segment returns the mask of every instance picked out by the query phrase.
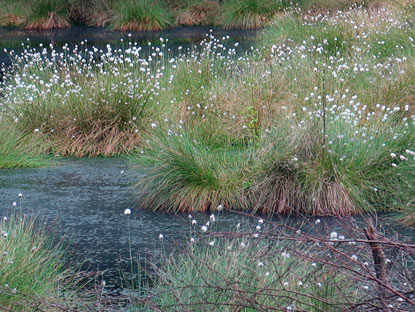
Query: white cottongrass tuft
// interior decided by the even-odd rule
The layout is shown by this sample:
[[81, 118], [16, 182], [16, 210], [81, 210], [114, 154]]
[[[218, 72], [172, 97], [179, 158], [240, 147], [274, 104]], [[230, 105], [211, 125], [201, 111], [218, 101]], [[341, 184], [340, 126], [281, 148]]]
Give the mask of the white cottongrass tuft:
[[127, 209], [124, 210], [124, 215], [130, 215], [131, 214], [131, 210], [127, 208]]

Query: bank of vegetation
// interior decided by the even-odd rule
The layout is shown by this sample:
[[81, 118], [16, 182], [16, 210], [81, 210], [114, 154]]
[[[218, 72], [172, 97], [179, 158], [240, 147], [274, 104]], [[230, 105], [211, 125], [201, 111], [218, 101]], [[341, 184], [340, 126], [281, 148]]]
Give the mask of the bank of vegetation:
[[7, 211], [0, 222], [1, 237], [0, 252], [0, 308], [5, 311], [26, 311], [30, 310], [53, 311], [62, 311], [69, 307], [78, 308], [82, 306], [78, 300], [80, 296], [80, 285], [77, 275], [78, 268], [68, 263], [68, 254], [63, 244], [50, 235], [50, 230], [37, 220], [18, 212], [20, 204], [14, 203]]
[[[402, 259], [410, 259], [414, 255], [409, 250], [405, 251], [390, 241], [390, 245], [383, 244], [385, 238], [379, 234], [369, 220], [365, 230], [372, 233], [381, 244], [377, 246], [383, 255], [379, 257], [371, 248], [368, 239], [356, 225], [343, 220], [343, 227], [339, 228], [339, 232], [324, 233], [318, 218], [312, 226], [312, 233], [304, 233], [296, 226], [292, 227], [257, 219], [258, 223], [239, 224], [225, 232], [215, 230], [218, 215], [211, 215], [209, 222], [201, 227], [189, 219], [192, 237], [156, 268], [156, 276], [151, 294], [140, 299], [141, 305], [136, 304], [137, 311], [144, 310], [175, 311], [179, 310], [194, 311], [334, 311], [370, 311], [374, 309], [390, 309], [394, 311], [410, 311], [415, 306], [412, 295], [414, 290], [413, 271], [410, 267], [405, 265]], [[374, 258], [376, 258], [376, 269], [372, 268]], [[398, 253], [402, 256], [401, 260], [395, 257]], [[381, 266], [387, 273], [382, 273]]]
[[[412, 266], [414, 245], [402, 238], [386, 237], [378, 231], [370, 219], [358, 225], [351, 219], [343, 219], [335, 231], [329, 231], [320, 219], [303, 219], [304, 223], [290, 226], [277, 222], [254, 218], [245, 218], [245, 222], [227, 225], [225, 232], [218, 230], [221, 220], [220, 205], [217, 213], [210, 215], [207, 222], [205, 215], [189, 216], [187, 227], [190, 233], [178, 244], [168, 235], [158, 234], [160, 242], [155, 247], [160, 250], [156, 259], [148, 255], [137, 263], [130, 245], [131, 274], [137, 269], [141, 272], [121, 281], [126, 286], [121, 296], [115, 296], [102, 280], [94, 280], [90, 273], [78, 271], [80, 265], [76, 263], [70, 264], [67, 251], [62, 243], [51, 237], [51, 231], [42, 223], [23, 214], [21, 207], [22, 198], [20, 194], [17, 203], [6, 210], [1, 222], [0, 271], [0, 308], [6, 311], [20, 311], [37, 310], [50, 312], [65, 311], [213, 311], [316, 311], [370, 311], [374, 309], [389, 309], [399, 311], [411, 311], [415, 305], [413, 298], [415, 286]], [[131, 218], [131, 211], [127, 208], [124, 218]], [[121, 271], [120, 278], [126, 278], [127, 272]]]
[[[230, 209], [267, 213], [294, 213], [318, 215], [348, 215], [374, 211], [414, 211], [415, 153], [414, 93], [415, 57], [412, 7], [408, 5], [405, 9], [378, 7], [368, 9], [357, 7], [335, 13], [324, 13], [294, 9], [277, 16], [258, 38], [259, 45], [248, 53], [238, 53], [238, 44], [230, 46], [208, 34], [198, 49], [169, 54], [167, 40], [160, 39], [161, 45], [141, 47], [131, 42], [125, 42], [123, 50], [108, 46], [103, 50], [64, 46], [62, 54], [50, 47], [29, 47], [21, 56], [10, 53], [15, 65], [1, 86], [2, 132], [15, 133], [16, 143], [11, 142], [13, 135], [1, 141], [0, 156], [5, 159], [19, 150], [9, 148], [16, 145], [25, 158], [33, 155], [26, 152], [27, 147], [36, 158], [42, 146], [52, 155], [73, 156], [112, 156], [128, 153], [142, 175], [137, 184], [137, 193], [143, 205], [153, 210], [174, 211], [200, 211], [213, 210], [220, 204]], [[14, 167], [4, 161], [2, 167]]]
[[81, 24], [97, 27], [110, 27], [122, 30], [134, 31], [157, 30], [180, 26], [206, 25], [219, 26], [226, 28], [250, 29], [259, 28], [269, 25], [274, 17], [283, 13], [287, 8], [295, 6], [307, 10], [316, 12], [333, 11], [346, 9], [352, 5], [373, 8], [383, 7], [390, 4], [399, 7], [405, 6], [405, 0], [394, 1], [380, 0], [341, 0], [337, 1], [317, 0], [184, 0], [177, 1], [171, 0], [159, 0], [155, 1], [143, 0], [93, 0], [89, 1], [79, 0], [35, 0], [30, 2], [18, 0], [3, 0], [0, 4], [0, 26], [12, 26], [30, 29], [52, 29], [67, 28], [75, 24]]

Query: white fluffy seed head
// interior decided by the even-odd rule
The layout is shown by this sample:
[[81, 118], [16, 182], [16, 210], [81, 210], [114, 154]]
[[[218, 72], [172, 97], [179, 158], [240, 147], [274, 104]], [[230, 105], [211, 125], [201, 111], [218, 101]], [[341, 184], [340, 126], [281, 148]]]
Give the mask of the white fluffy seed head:
[[127, 208], [127, 209], [124, 210], [124, 215], [130, 215], [131, 214], [131, 210]]

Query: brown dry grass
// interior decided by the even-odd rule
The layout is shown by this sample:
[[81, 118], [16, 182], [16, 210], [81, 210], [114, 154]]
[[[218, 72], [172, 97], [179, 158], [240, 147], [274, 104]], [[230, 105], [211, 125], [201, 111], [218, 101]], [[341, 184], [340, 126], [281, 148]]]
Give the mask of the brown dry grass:
[[106, 1], [95, 0], [91, 0], [88, 2], [84, 2], [78, 1], [71, 3], [69, 8], [70, 14], [72, 20], [78, 23], [84, 24], [88, 26], [101, 27], [105, 27], [110, 25], [113, 14], [110, 4]]
[[272, 213], [283, 214], [298, 213], [324, 216], [329, 215], [343, 216], [359, 214], [363, 211], [357, 206], [344, 185], [336, 181], [331, 182], [321, 181], [318, 184], [318, 188], [311, 192], [304, 192], [303, 187], [295, 183], [296, 179], [295, 174], [289, 167], [285, 168], [279, 168], [279, 170], [285, 171], [285, 175], [279, 172], [266, 178], [260, 183], [257, 184], [253, 190], [256, 200], [254, 204], [255, 210], [265, 214], [274, 214]]
[[93, 11], [85, 21], [86, 26], [105, 27], [110, 26], [113, 16], [111, 11], [99, 11], [97, 12]]
[[412, 214], [409, 214], [404, 218], [399, 221], [403, 222], [405, 225], [415, 227], [415, 213], [410, 213]]
[[99, 121], [95, 121], [92, 125], [88, 132], [82, 133], [76, 125], [61, 126], [61, 129], [55, 129], [54, 133], [49, 133], [49, 141], [54, 142], [56, 153], [62, 156], [84, 157], [105, 156], [113, 156], [133, 151], [137, 147], [141, 140], [140, 135], [139, 135], [133, 131], [124, 131], [120, 129], [116, 123], [104, 125]]
[[211, 25], [215, 24], [218, 20], [219, 13], [220, 7], [219, 3], [215, 1], [203, 1], [203, 2], [193, 5], [187, 8], [176, 17], [175, 23], [179, 25], [189, 26], [198, 25]]
[[24, 18], [20, 16], [12, 14], [13, 13], [2, 14], [0, 11], [0, 26], [4, 26], [8, 27], [13, 26], [19, 26], [23, 24], [24, 22]]
[[39, 30], [52, 29], [56, 29], [69, 28], [71, 25], [68, 19], [67, 18], [55, 13], [56, 12], [50, 12], [48, 16], [45, 18], [41, 18], [25, 23], [24, 28], [29, 29]]

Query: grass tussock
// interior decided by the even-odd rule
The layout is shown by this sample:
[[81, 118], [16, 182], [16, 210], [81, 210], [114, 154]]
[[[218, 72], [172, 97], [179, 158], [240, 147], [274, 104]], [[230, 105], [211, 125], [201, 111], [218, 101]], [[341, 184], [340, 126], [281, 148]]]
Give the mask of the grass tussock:
[[270, 23], [275, 14], [281, 11], [290, 4], [288, 1], [272, 0], [230, 0], [226, 2], [223, 11], [222, 20], [223, 27], [227, 29], [252, 29], [261, 28]]
[[[13, 86], [14, 92], [10, 96], [6, 110], [13, 113], [8, 115], [9, 120], [17, 122], [18, 130], [27, 133], [34, 133], [45, 142], [49, 142], [54, 152], [61, 155], [84, 156], [110, 156], [132, 151], [140, 141], [141, 131], [149, 125], [150, 112], [154, 113], [160, 108], [155, 99], [157, 93], [155, 77], [147, 69], [149, 65], [142, 64], [138, 54], [131, 53], [126, 64], [114, 62], [117, 52], [108, 47], [107, 51], [101, 53], [105, 64], [101, 70], [85, 65], [93, 63], [92, 56], [85, 54], [75, 62], [71, 61], [69, 56], [62, 55], [52, 64], [47, 62], [39, 64], [35, 52], [27, 61], [26, 82], [32, 81], [32, 71], [36, 72], [39, 67], [46, 66], [41, 78], [35, 83], [36, 87], [28, 93], [23, 84], [18, 83]], [[55, 86], [54, 92], [48, 92], [50, 86], [45, 86], [44, 81], [51, 81]], [[68, 62], [72, 62], [71, 67], [78, 70], [67, 72]], [[134, 62], [139, 66], [132, 69]], [[24, 73], [16, 73], [17, 76]]]
[[38, 167], [46, 164], [46, 161], [43, 155], [47, 149], [45, 145], [39, 139], [34, 136], [26, 136], [11, 126], [6, 125], [4, 121], [0, 121], [0, 169], [5, 169], [29, 167]]
[[171, 17], [164, 4], [160, 1], [155, 2], [146, 0], [130, 0], [126, 1], [119, 1], [114, 8], [114, 18], [113, 25], [116, 29], [128, 31], [137, 31], [160, 30], [167, 28], [171, 23]]
[[408, 127], [403, 124], [396, 124], [392, 121], [369, 120], [364, 129], [356, 130], [347, 119], [336, 120], [337, 112], [328, 117], [325, 132], [321, 132], [321, 124], [305, 124], [292, 129], [281, 121], [281, 127], [276, 128], [265, 138], [257, 155], [260, 165], [252, 190], [257, 210], [266, 213], [298, 213], [318, 215], [337, 215], [342, 216], [375, 210], [402, 209], [409, 203], [412, 191], [410, 184], [415, 177], [412, 162], [406, 162], [407, 158], [412, 158], [412, 152], [407, 148], [415, 134], [413, 126]]
[[34, 29], [38, 30], [47, 29], [54, 29], [67, 28], [71, 26], [69, 19], [69, 15], [66, 7], [66, 3], [62, 0], [40, 0], [35, 4], [31, 6], [30, 14], [26, 18], [24, 25], [25, 29]]
[[163, 131], [156, 138], [152, 137], [151, 143], [147, 147], [147, 152], [137, 159], [142, 176], [136, 186], [143, 205], [154, 210], [179, 211], [202, 211], [213, 210], [221, 204], [227, 207], [241, 207], [245, 205], [243, 198], [243, 187], [240, 183], [240, 179], [244, 165], [247, 161], [246, 156], [236, 150], [228, 150], [207, 146], [195, 140], [190, 133], [185, 132], [178, 135], [170, 131], [167, 137]]
[[220, 10], [220, 6], [218, 2], [214, 1], [202, 1], [202, 2], [194, 4], [186, 8], [181, 12], [177, 16], [175, 20], [175, 24], [180, 25], [186, 26], [201, 25], [214, 25], [218, 23], [217, 21]]
[[44, 303], [53, 301], [57, 307], [66, 300], [67, 304], [73, 299], [70, 294], [69, 287], [70, 289], [70, 271], [65, 266], [65, 253], [60, 243], [56, 245], [35, 220], [28, 217], [21, 218], [16, 213], [4, 218], [0, 223], [1, 231], [1, 240], [0, 251], [2, 255], [0, 259], [0, 300], [3, 307], [8, 308], [14, 311], [26, 311], [32, 304], [41, 310]]
[[91, 0], [87, 1], [79, 0], [69, 0], [67, 5], [71, 20], [75, 23], [81, 24], [89, 26], [100, 27], [106, 27], [110, 25], [113, 14], [110, 2], [103, 0]]

